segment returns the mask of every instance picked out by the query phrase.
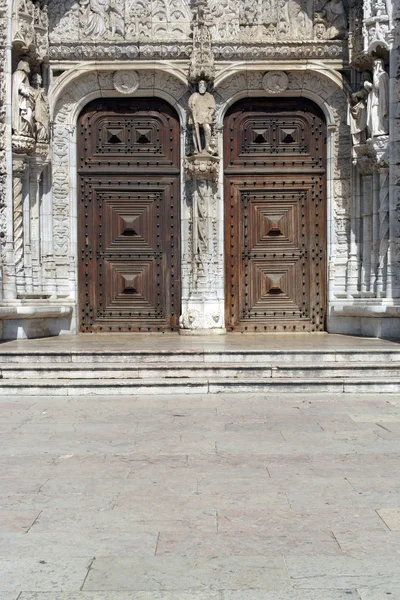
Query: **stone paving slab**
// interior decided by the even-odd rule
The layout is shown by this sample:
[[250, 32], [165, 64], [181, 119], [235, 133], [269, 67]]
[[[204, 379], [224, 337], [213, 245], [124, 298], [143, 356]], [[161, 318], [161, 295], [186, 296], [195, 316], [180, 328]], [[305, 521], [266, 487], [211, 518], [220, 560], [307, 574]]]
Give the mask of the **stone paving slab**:
[[350, 396], [320, 395], [222, 395], [214, 396], [101, 397], [0, 398], [0, 574], [0, 600], [228, 600], [400, 600], [400, 534], [398, 523], [400, 504], [400, 457], [399, 398], [383, 394]]
[[384, 588], [390, 586], [397, 587], [400, 595], [400, 562], [398, 557], [377, 555], [362, 559], [346, 557], [296, 557], [290, 556], [285, 559], [292, 585], [296, 588], [317, 589], [339, 589], [364, 587], [369, 588]]
[[[92, 557], [82, 557], [63, 555], [52, 557], [46, 557], [46, 559], [26, 557], [22, 558], [0, 558], [0, 592], [23, 591], [79, 591], [84, 582], [93, 559]], [[38, 555], [41, 548], [37, 548]]]
[[191, 558], [185, 557], [161, 557], [154, 560], [144, 560], [138, 561], [131, 558], [100, 557], [94, 562], [82, 590], [94, 591], [101, 590], [115, 590], [128, 591], [193, 590], [259, 588], [265, 590], [272, 590], [290, 587], [289, 577], [283, 558], [271, 556], [265, 557], [256, 556], [232, 557]]

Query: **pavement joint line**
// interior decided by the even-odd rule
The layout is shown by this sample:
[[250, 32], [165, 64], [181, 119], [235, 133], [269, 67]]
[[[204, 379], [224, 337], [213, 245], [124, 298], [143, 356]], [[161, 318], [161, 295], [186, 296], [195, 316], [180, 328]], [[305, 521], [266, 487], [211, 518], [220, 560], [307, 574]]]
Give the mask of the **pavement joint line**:
[[29, 532], [36, 523], [40, 517], [43, 512], [43, 508], [42, 510], [40, 510], [38, 514], [34, 520], [28, 528], [25, 533], [26, 534], [30, 533]]
[[94, 563], [96, 559], [95, 555], [91, 560], [91, 561], [88, 567], [87, 572], [85, 576], [84, 580], [81, 587], [79, 591], [83, 591], [88, 577]]
[[389, 530], [389, 531], [393, 531], [392, 530], [386, 522], [379, 513], [378, 510], [379, 509], [374, 509], [375, 512], [378, 516], [381, 522], [384, 524], [385, 528]]

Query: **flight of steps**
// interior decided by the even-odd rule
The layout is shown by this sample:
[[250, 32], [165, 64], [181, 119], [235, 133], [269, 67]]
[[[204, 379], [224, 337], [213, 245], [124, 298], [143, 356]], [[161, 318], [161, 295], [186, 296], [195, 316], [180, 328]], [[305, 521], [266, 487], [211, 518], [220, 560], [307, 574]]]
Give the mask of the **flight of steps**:
[[78, 396], [90, 394], [114, 395], [150, 394], [223, 393], [305, 392], [360, 393], [377, 392], [400, 393], [400, 346], [398, 350], [388, 349], [370, 350], [291, 350], [205, 351], [193, 350], [175, 351], [139, 350], [122, 352], [108, 351], [14, 351], [0, 352], [0, 396], [25, 395], [65, 395]]

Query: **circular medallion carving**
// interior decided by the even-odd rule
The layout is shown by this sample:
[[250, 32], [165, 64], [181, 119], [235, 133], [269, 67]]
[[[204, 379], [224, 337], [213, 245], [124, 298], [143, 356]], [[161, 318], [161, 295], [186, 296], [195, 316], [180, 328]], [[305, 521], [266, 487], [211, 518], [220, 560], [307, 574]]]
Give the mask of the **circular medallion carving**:
[[288, 76], [285, 72], [281, 71], [272, 71], [265, 74], [263, 78], [263, 86], [265, 90], [271, 94], [276, 94], [284, 92], [288, 88], [289, 82]]
[[139, 85], [139, 77], [137, 72], [133, 71], [117, 71], [113, 77], [113, 83], [115, 90], [123, 94], [132, 94], [138, 89]]

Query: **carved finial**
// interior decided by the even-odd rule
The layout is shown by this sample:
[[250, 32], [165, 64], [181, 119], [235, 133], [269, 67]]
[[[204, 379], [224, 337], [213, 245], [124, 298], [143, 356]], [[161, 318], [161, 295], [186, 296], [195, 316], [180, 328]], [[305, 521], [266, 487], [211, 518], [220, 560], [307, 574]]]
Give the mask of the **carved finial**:
[[192, 27], [193, 47], [192, 55], [189, 68], [189, 80], [193, 83], [197, 83], [201, 80], [205, 80], [208, 82], [213, 82], [215, 75], [215, 69], [214, 58], [211, 41], [211, 18], [209, 14], [207, 0], [194, 0], [193, 6], [195, 15]]

